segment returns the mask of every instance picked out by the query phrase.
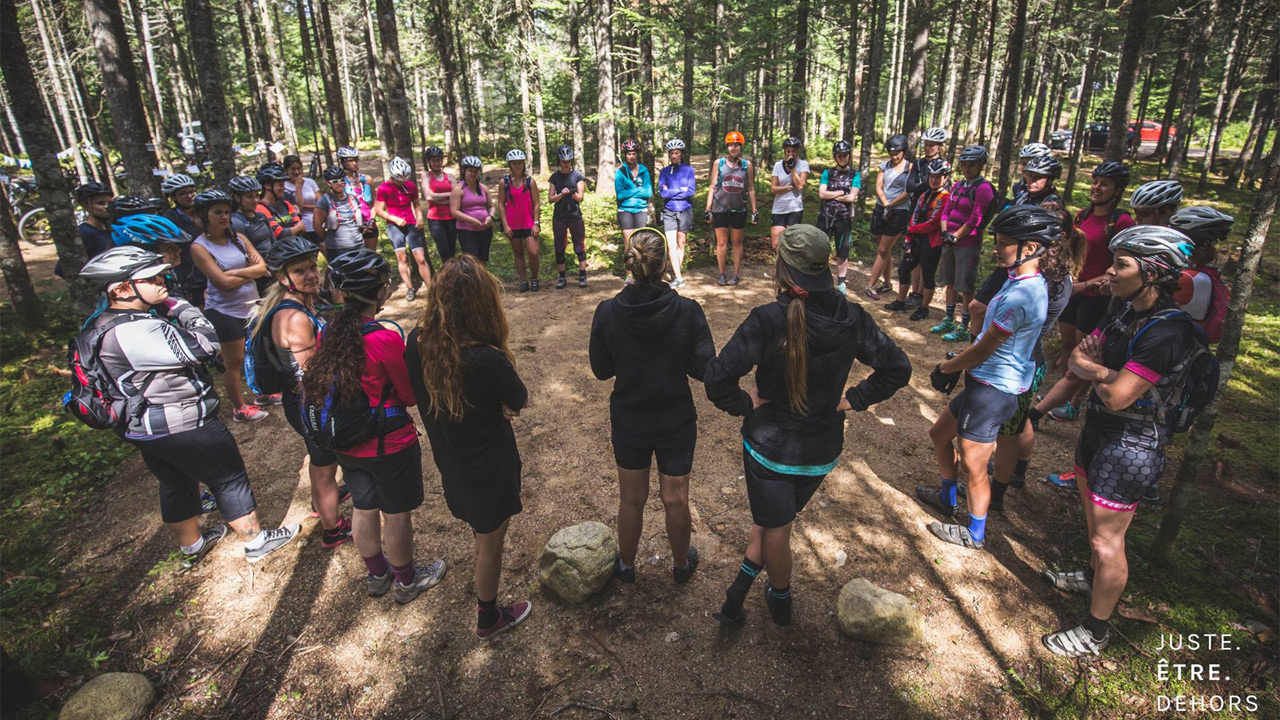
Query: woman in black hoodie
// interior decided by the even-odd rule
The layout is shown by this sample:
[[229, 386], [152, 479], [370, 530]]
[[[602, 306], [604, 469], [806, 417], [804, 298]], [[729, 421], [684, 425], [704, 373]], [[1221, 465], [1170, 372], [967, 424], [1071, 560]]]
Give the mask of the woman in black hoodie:
[[591, 367], [598, 380], [616, 378], [611, 398], [612, 443], [619, 473], [620, 499], [617, 521], [620, 551], [615, 566], [615, 576], [625, 583], [635, 583], [635, 559], [642, 530], [644, 508], [648, 497], [651, 460], [656, 455], [668, 537], [673, 555], [673, 576], [677, 583], [687, 582], [698, 565], [698, 553], [690, 544], [689, 480], [697, 434], [696, 413], [686, 376], [701, 381], [706, 365], [715, 355], [714, 343], [701, 306], [694, 300], [683, 298], [661, 279], [667, 263], [665, 238], [658, 231], [643, 227], [631, 236], [624, 263], [636, 282], [598, 306], [593, 320], [589, 349]]
[[[780, 239], [775, 275], [779, 296], [777, 301], [755, 308], [716, 358], [707, 365], [704, 382], [708, 398], [719, 408], [744, 419], [742, 428], [745, 477], [754, 524], [739, 573], [726, 592], [727, 599], [715, 618], [728, 626], [744, 625], [743, 602], [758, 571], [768, 568], [769, 576], [766, 598], [773, 621], [782, 626], [791, 623], [791, 524], [835, 465], [843, 448], [845, 411], [861, 411], [894, 395], [912, 376], [909, 358], [878, 328], [871, 316], [834, 290], [828, 265], [830, 246], [823, 232], [808, 224], [789, 226]], [[853, 388], [844, 387], [855, 359], [873, 369], [873, 373]], [[756, 390], [748, 392], [739, 388], [739, 380], [756, 368]]]

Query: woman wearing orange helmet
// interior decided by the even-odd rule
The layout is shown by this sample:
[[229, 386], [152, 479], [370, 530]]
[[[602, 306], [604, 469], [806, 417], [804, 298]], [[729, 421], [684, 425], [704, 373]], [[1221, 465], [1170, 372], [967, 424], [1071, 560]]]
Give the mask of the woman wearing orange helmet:
[[[749, 161], [742, 156], [745, 139], [741, 132], [731, 131], [724, 137], [728, 155], [721, 158], [712, 168], [705, 212], [707, 218], [712, 224], [716, 238], [716, 252], [720, 285], [738, 285], [743, 252], [743, 238], [747, 217], [747, 206], [749, 201], [752, 224], [758, 219], [757, 203], [754, 182], [754, 170]], [[732, 238], [734, 272], [731, 278], [726, 277], [725, 269], [728, 241]]]

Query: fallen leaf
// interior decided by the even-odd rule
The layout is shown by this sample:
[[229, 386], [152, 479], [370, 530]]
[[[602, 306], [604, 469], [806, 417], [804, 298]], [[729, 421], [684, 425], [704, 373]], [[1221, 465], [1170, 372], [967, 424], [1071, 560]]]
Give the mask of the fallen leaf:
[[1122, 606], [1117, 609], [1118, 614], [1127, 619], [1147, 623], [1158, 624], [1158, 620], [1150, 611], [1134, 607]]

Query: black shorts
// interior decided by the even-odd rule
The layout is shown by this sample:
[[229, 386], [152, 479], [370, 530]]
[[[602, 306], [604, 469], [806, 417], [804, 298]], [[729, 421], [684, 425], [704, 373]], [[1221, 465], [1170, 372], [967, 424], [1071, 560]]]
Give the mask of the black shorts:
[[228, 315], [217, 310], [207, 309], [203, 312], [214, 328], [219, 342], [224, 343], [243, 340], [247, 337], [246, 318], [238, 318]]
[[793, 522], [799, 511], [805, 507], [825, 478], [825, 474], [816, 476], [783, 474], [770, 470], [755, 460], [744, 445], [743, 454], [745, 476], [750, 507], [754, 524], [767, 528], [778, 528]]
[[427, 219], [428, 234], [433, 238], [442, 261], [448, 259], [456, 253], [456, 241], [457, 237], [455, 221], [451, 219], [447, 220]]
[[648, 470], [655, 455], [659, 473], [671, 477], [677, 477], [690, 474], [696, 445], [696, 426], [692, 426], [689, 432], [681, 433], [658, 442], [638, 442], [624, 433], [619, 433], [615, 428], [611, 438], [616, 462], [619, 468], [630, 470]]
[[1077, 475], [1085, 477], [1091, 500], [1097, 505], [1106, 509], [1132, 513], [1150, 488], [1157, 483], [1165, 465], [1165, 455], [1163, 446], [1156, 437], [1129, 436], [1122, 433], [1101, 431], [1087, 416], [1078, 440], [1075, 461]]
[[475, 477], [462, 477], [442, 476], [442, 485], [447, 506], [454, 517], [467, 523], [478, 534], [487, 534], [495, 531], [510, 517], [522, 512], [520, 473], [518, 466], [515, 472], [505, 472]]
[[1111, 300], [1111, 296], [1088, 296], [1081, 294], [1075, 294], [1070, 299], [1058, 319], [1059, 323], [1075, 327], [1077, 331], [1085, 335], [1091, 334], [1105, 316]]
[[201, 511], [201, 483], [208, 487], [217, 500], [220, 514], [225, 521], [233, 521], [252, 513], [256, 508], [256, 502], [249, 484], [247, 472], [233, 435], [221, 421], [215, 418], [199, 428], [171, 435], [145, 440], [129, 439], [130, 443], [138, 448], [146, 465], [159, 481], [161, 516], [164, 523], [178, 523], [198, 516]]
[[303, 401], [301, 396], [292, 390], [288, 390], [283, 393], [282, 404], [285, 417], [290, 426], [302, 437], [310, 460], [310, 464], [314, 467], [330, 467], [339, 460], [335, 451], [323, 448], [316, 444], [307, 432], [303, 423]]
[[745, 210], [740, 211], [712, 212], [712, 226], [717, 229], [721, 228], [740, 229], [744, 229], [747, 221], [747, 214]]
[[458, 245], [463, 253], [472, 255], [485, 262], [489, 260], [494, 228], [490, 227], [482, 230], [470, 230], [458, 228], [456, 232]]
[[403, 250], [407, 247], [410, 251], [415, 250], [423, 250], [425, 246], [422, 229], [412, 225], [402, 228], [388, 222], [386, 229], [394, 250]]
[[800, 210], [787, 213], [772, 213], [771, 218], [771, 226], [776, 227], [788, 227], [792, 225], [799, 224], [803, 221], [803, 210]]
[[338, 453], [338, 461], [343, 473], [343, 479], [351, 493], [353, 505], [358, 510], [378, 510], [386, 514], [397, 514], [411, 511], [421, 506], [424, 498], [421, 444], [415, 441], [412, 445], [397, 452], [379, 457], [356, 457]]
[[870, 231], [873, 236], [895, 236], [903, 234], [908, 226], [910, 217], [910, 209], [890, 209], [888, 219], [884, 218], [884, 207], [877, 205], [874, 210], [872, 216]]
[[532, 228], [524, 228], [522, 229], [511, 229], [511, 240], [520, 240], [534, 236], [533, 234]]
[[965, 378], [964, 390], [952, 400], [947, 408], [957, 420], [957, 434], [960, 438], [981, 443], [995, 443], [999, 428], [1016, 412], [1018, 404], [1018, 395], [1007, 393], [977, 380], [966, 373]]

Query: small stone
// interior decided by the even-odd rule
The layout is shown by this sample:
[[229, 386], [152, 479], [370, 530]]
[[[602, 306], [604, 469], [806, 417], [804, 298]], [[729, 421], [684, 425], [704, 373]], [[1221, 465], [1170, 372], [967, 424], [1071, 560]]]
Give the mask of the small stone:
[[674, 631], [668, 633], [665, 637], [665, 641], [668, 643], [673, 643], [677, 641], [680, 637], [678, 632]]
[[155, 696], [155, 690], [144, 674], [113, 672], [100, 675], [84, 685], [65, 704], [58, 716], [59, 720], [140, 720], [146, 716]]
[[734, 488], [730, 486], [722, 486], [720, 490], [721, 490], [722, 494], [727, 495], [733, 494]]
[[306, 548], [310, 541], [306, 538], [301, 538], [297, 540], [299, 548]]
[[579, 603], [603, 589], [612, 577], [617, 546], [612, 533], [608, 527], [598, 522], [592, 521], [561, 529], [554, 534], [545, 547], [539, 559], [538, 570], [540, 583], [568, 603]]
[[848, 557], [846, 552], [842, 550], [838, 550], [835, 556], [835, 567], [842, 567], [846, 564]]
[[918, 643], [923, 639], [923, 619], [921, 613], [913, 607], [905, 596], [876, 586], [866, 579], [860, 578], [849, 582], [840, 591], [837, 606], [837, 619], [840, 630], [847, 635], [856, 639], [880, 644], [903, 645]]

